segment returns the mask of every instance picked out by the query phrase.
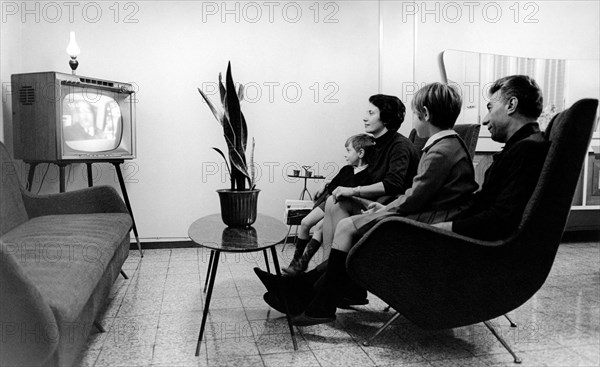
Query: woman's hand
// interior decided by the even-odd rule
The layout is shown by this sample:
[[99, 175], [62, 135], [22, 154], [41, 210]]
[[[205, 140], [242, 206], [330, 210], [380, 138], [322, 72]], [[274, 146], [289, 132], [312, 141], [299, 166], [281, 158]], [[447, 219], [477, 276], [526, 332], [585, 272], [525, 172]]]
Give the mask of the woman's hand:
[[355, 195], [355, 188], [353, 188], [338, 186], [332, 193], [333, 198], [334, 202], [337, 202], [340, 198], [347, 197], [351, 197]]
[[325, 190], [327, 185], [324, 183], [317, 189], [314, 195], [315, 200], [316, 200], [321, 196], [324, 194]]

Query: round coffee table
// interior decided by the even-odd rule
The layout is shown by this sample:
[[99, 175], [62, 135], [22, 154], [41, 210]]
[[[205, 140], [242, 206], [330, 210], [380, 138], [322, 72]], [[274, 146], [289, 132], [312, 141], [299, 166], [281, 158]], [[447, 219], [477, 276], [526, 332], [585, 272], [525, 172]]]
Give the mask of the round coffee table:
[[[286, 225], [281, 221], [266, 215], [258, 214], [256, 221], [252, 226], [243, 228], [235, 228], [226, 226], [222, 221], [220, 214], [214, 214], [200, 218], [192, 223], [188, 231], [189, 238], [199, 246], [211, 250], [204, 291], [208, 282], [208, 291], [205, 302], [202, 321], [195, 354], [198, 357], [205, 326], [221, 252], [230, 252], [234, 253], [263, 251], [268, 272], [270, 272], [267, 252], [270, 248], [276, 275], [281, 275], [275, 246], [283, 241], [287, 232]], [[289, 328], [295, 350], [298, 349], [290, 315], [286, 313]], [[286, 311], [288, 304], [284, 304]]]

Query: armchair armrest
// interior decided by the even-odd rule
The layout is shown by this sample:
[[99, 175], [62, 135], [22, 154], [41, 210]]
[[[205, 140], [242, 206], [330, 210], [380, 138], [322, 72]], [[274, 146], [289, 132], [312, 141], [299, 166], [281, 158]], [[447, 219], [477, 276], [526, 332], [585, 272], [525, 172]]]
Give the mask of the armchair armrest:
[[76, 214], [103, 213], [129, 213], [123, 201], [115, 189], [109, 186], [97, 186], [69, 192], [46, 195], [34, 195], [26, 191], [22, 190], [22, 194], [26, 210], [30, 218], [47, 215]]

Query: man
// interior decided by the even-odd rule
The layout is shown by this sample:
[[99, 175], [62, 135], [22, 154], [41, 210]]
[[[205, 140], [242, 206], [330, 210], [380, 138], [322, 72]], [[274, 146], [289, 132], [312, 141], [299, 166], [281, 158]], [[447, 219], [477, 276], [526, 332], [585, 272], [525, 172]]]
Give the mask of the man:
[[543, 98], [538, 85], [532, 78], [522, 75], [514, 75], [498, 79], [490, 89], [490, 100], [487, 105], [488, 112], [481, 124], [487, 126], [493, 140], [505, 144], [503, 150], [495, 155], [493, 162], [486, 172], [482, 188], [474, 195], [472, 206], [453, 221], [435, 224], [435, 226], [467, 236], [485, 240], [498, 240], [507, 237], [517, 229], [525, 207], [537, 183], [549, 146], [536, 121], [543, 109]]
[[[505, 145], [502, 151], [495, 155], [493, 163], [486, 172], [481, 190], [474, 194], [469, 208], [452, 221], [433, 224], [438, 227], [471, 237], [486, 240], [499, 240], [507, 237], [517, 229], [525, 207], [537, 183], [549, 146], [536, 121], [542, 111], [543, 100], [540, 88], [532, 78], [521, 74], [498, 79], [490, 89], [490, 100], [487, 106], [488, 112], [481, 123], [489, 129], [492, 139]], [[275, 296], [278, 285], [284, 289], [294, 288], [301, 289], [306, 298], [291, 298], [288, 294], [284, 295], [290, 307], [290, 313], [299, 314], [292, 319], [292, 324], [299, 326], [311, 325], [331, 321], [332, 317], [308, 317], [304, 312], [313, 300], [323, 293], [322, 280], [318, 281], [315, 271], [307, 273], [302, 283], [300, 278], [292, 282], [254, 269], [269, 291], [265, 296], [267, 303], [281, 312], [283, 303]], [[314, 284], [316, 289], [311, 288], [306, 284]], [[327, 279], [327, 272], [322, 278]], [[306, 297], [311, 297], [307, 302]]]

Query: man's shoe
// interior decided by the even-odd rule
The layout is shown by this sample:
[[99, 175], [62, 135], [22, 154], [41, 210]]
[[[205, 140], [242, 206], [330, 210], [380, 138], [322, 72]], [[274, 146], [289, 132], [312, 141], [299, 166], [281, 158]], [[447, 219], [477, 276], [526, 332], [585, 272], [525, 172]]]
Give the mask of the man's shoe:
[[309, 326], [321, 324], [328, 323], [332, 322], [336, 320], [336, 315], [325, 317], [314, 317], [306, 315], [303, 311], [300, 315], [292, 317], [291, 321], [292, 325], [297, 326]]
[[367, 298], [361, 299], [353, 299], [345, 297], [338, 303], [337, 308], [346, 309], [352, 309], [352, 306], [357, 306], [366, 305], [370, 302]]
[[[282, 301], [274, 293], [268, 292], [263, 295], [264, 301], [272, 308], [279, 312], [284, 314], [286, 313], [284, 305]], [[298, 306], [293, 303], [288, 301], [288, 308], [290, 316], [294, 316], [298, 315], [302, 313]]]
[[279, 288], [280, 284], [280, 277], [264, 271], [257, 267], [256, 266], [253, 270], [258, 277], [266, 288], [268, 292], [277, 292]]

